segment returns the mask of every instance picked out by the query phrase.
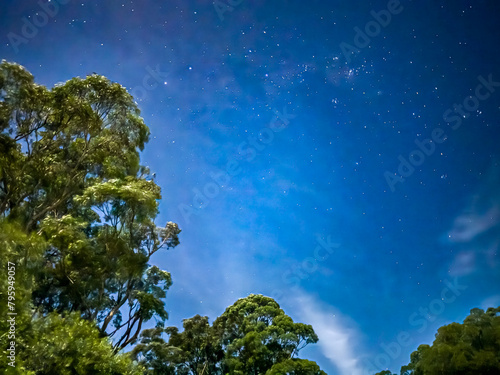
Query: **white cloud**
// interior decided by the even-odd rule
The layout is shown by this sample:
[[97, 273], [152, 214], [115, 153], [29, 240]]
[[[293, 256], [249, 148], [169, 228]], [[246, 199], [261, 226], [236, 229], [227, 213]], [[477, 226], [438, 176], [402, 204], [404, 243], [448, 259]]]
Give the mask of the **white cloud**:
[[363, 373], [361, 364], [359, 361], [359, 332], [354, 328], [352, 323], [349, 318], [341, 314], [330, 306], [327, 307], [323, 306], [311, 296], [301, 292], [297, 298], [292, 302], [295, 306], [295, 310], [300, 317], [301, 322], [312, 325], [319, 338], [318, 344], [323, 354], [331, 363], [337, 367], [341, 375], [360, 375]]

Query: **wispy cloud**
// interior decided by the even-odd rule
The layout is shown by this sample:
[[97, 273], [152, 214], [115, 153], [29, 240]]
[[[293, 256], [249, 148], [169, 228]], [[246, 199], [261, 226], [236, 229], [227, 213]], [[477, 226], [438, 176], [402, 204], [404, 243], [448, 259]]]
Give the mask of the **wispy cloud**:
[[499, 265], [497, 253], [500, 246], [500, 196], [499, 192], [500, 182], [500, 166], [499, 162], [494, 162], [485, 173], [478, 190], [469, 199], [469, 203], [454, 220], [452, 228], [441, 237], [443, 243], [458, 250], [449, 270], [450, 274], [454, 276], [464, 276], [480, 271], [488, 270], [495, 271]]
[[362, 375], [362, 367], [359, 361], [359, 348], [360, 334], [347, 316], [343, 315], [330, 306], [325, 306], [321, 304], [313, 297], [301, 291], [296, 299], [292, 302], [302, 322], [312, 325], [319, 338], [318, 346], [325, 357], [336, 367], [341, 375]]

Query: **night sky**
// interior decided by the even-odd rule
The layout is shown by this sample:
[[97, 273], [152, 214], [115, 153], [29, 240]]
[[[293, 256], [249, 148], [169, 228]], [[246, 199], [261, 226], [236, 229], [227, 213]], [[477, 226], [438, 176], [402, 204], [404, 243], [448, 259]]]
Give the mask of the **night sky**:
[[236, 300], [254, 292], [271, 296], [297, 321], [312, 324], [321, 341], [303, 350], [300, 356], [316, 361], [327, 374], [353, 375], [373, 373], [388, 368], [397, 373], [420, 343], [431, 343], [438, 327], [453, 321], [461, 322], [473, 307], [500, 306], [500, 52], [499, 1], [490, 0], [348, 1], [178, 0], [107, 1], [45, 0], [3, 0], [0, 5], [0, 57], [24, 65], [35, 77], [36, 82], [49, 86], [96, 72], [124, 85], [135, 98], [152, 136], [142, 155], [142, 163], [151, 167], [162, 190], [158, 226], [174, 220], [181, 227], [181, 246], [155, 255], [153, 262], [172, 273], [174, 283], [166, 298], [170, 325], [182, 326], [182, 319], [198, 314], [214, 319]]

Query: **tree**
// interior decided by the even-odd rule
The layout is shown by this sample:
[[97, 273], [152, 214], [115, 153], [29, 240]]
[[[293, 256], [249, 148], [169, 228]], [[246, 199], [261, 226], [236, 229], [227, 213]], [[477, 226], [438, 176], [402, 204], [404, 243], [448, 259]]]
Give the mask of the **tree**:
[[[208, 322], [208, 317], [197, 315], [192, 318], [183, 320], [183, 331], [179, 333], [177, 327], [157, 328], [142, 331], [142, 342], [135, 346], [132, 352], [133, 356], [142, 360], [142, 364], [147, 367], [150, 374], [220, 374], [220, 362], [224, 355], [223, 351]], [[168, 342], [164, 341], [162, 337], [163, 332], [169, 336]]]
[[317, 342], [318, 338], [313, 329], [310, 325], [295, 323], [284, 312], [276, 302], [271, 298], [260, 295], [251, 295], [237, 301], [224, 312], [213, 324], [216, 335], [220, 338], [222, 346], [226, 353], [224, 364], [224, 369], [236, 373], [253, 374], [264, 373], [275, 364], [293, 357], [306, 345]]
[[459, 375], [478, 374], [491, 375], [500, 373], [500, 307], [496, 308], [490, 308], [486, 311], [476, 308], [471, 310], [470, 315], [464, 320], [463, 324], [453, 323], [439, 328], [434, 341], [432, 345], [420, 345], [417, 350], [411, 354], [411, 362], [406, 366], [402, 367], [401, 374], [416, 375]]
[[326, 375], [326, 373], [320, 369], [318, 365], [314, 362], [308, 360], [300, 359], [288, 359], [284, 361], [273, 365], [271, 369], [266, 372], [266, 375]]
[[167, 317], [162, 300], [171, 284], [170, 274], [148, 264], [151, 256], [163, 247], [172, 248], [178, 244], [179, 227], [172, 222], [161, 228], [155, 225], [160, 189], [149, 176], [149, 170], [139, 165], [139, 152], [148, 140], [149, 133], [132, 98], [122, 86], [96, 74], [84, 78], [74, 78], [50, 90], [34, 82], [33, 76], [21, 66], [3, 61], [0, 65], [0, 217], [10, 222], [17, 222], [26, 233], [38, 233], [46, 242], [42, 265], [34, 272], [35, 282], [32, 293], [33, 305], [42, 313], [76, 311], [85, 319], [98, 322], [101, 334], [118, 335], [114, 345], [120, 350], [136, 340], [143, 324], [154, 316], [163, 322]]
[[[160, 189], [152, 179], [148, 168], [140, 165], [139, 154], [148, 140], [149, 133], [132, 98], [122, 86], [96, 74], [82, 78], [74, 78], [51, 89], [36, 84], [32, 75], [19, 65], [2, 61], [0, 67], [0, 263], [12, 267], [13, 276], [3, 271], [0, 275], [0, 311], [4, 317], [11, 307], [17, 314], [15, 318], [16, 368], [10, 367], [5, 355], [0, 360], [0, 372], [20, 374], [137, 374], [143, 371], [130, 360], [129, 355], [119, 351], [136, 340], [144, 322], [156, 317], [160, 326], [167, 317], [163, 301], [172, 283], [170, 273], [149, 264], [152, 255], [163, 248], [172, 248], [178, 245], [180, 229], [171, 221], [162, 228], [153, 222], [157, 214]], [[0, 344], [6, 349], [10, 344], [9, 323], [3, 319], [0, 323]], [[4, 304], [11, 296], [15, 289], [15, 307]]]
[[[294, 358], [304, 346], [319, 341], [311, 325], [293, 322], [273, 299], [260, 295], [251, 295], [237, 301], [210, 325], [207, 317], [198, 316], [184, 320], [184, 329], [181, 333], [175, 328], [145, 330], [142, 334], [142, 341], [134, 348], [133, 355], [148, 367], [149, 374], [206, 374], [267, 374], [282, 374], [286, 373], [320, 375], [324, 374], [315, 363]], [[170, 338], [165, 342], [161, 335], [166, 332]]]
[[129, 356], [125, 354], [117, 354], [108, 339], [102, 337], [93, 323], [82, 319], [76, 312], [63, 316], [52, 312], [46, 316], [38, 318], [33, 321], [33, 336], [27, 340], [29, 344], [28, 349], [22, 352], [24, 359], [24, 366], [28, 369], [34, 370], [37, 375], [49, 375], [56, 374], [61, 375], [84, 374], [109, 375], [143, 375], [142, 369], [134, 364]]
[[[5, 265], [5, 272], [0, 272], [0, 300], [12, 303], [0, 303], [0, 312], [4, 317], [13, 318], [13, 326], [7, 318], [0, 321], [0, 346], [6, 350], [12, 346], [15, 352], [14, 356], [10, 358], [4, 354], [0, 358], [0, 373], [16, 375], [32, 375], [71, 374], [75, 373], [92, 374], [141, 375], [143, 370], [132, 363], [130, 356], [116, 353], [108, 339], [101, 336], [94, 322], [82, 320], [76, 312], [63, 316], [53, 313], [43, 316], [37, 314], [31, 301], [31, 294], [34, 283], [33, 270], [40, 266], [45, 243], [35, 234], [27, 235], [17, 224], [0, 221], [0, 264]], [[17, 315], [7, 315], [13, 312]]]

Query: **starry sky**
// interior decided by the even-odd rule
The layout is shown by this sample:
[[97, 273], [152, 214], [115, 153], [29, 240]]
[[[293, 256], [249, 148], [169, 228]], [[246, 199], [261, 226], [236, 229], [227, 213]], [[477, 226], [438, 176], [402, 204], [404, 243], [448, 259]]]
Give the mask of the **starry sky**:
[[180, 326], [183, 319], [199, 314], [215, 319], [233, 302], [253, 292], [271, 296], [297, 321], [312, 324], [321, 341], [301, 351], [301, 356], [316, 361], [329, 375], [365, 375], [388, 368], [397, 373], [420, 343], [431, 343], [439, 326], [464, 319], [472, 307], [500, 306], [500, 130], [500, 53], [499, 2], [492, 0], [289, 1], [237, 0], [48, 1], [3, 0], [0, 5], [0, 58], [25, 65], [37, 82], [49, 86], [96, 72], [126, 87], [134, 96], [151, 131], [151, 140], [142, 154], [142, 163], [151, 167], [162, 190], [158, 226], [174, 220], [182, 229], [180, 246], [156, 255], [152, 262], [171, 272], [174, 283], [166, 299], [170, 325]]

